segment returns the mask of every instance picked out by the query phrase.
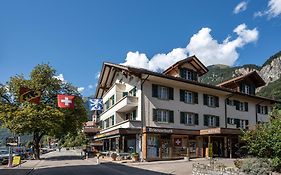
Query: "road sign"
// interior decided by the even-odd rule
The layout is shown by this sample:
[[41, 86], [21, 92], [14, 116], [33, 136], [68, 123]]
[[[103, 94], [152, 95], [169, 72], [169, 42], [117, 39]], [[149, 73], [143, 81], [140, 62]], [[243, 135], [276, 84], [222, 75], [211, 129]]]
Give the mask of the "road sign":
[[7, 137], [6, 140], [6, 146], [17, 146], [18, 144], [18, 137]]
[[19, 165], [21, 161], [21, 157], [19, 156], [14, 156], [13, 158], [12, 165], [14, 166]]

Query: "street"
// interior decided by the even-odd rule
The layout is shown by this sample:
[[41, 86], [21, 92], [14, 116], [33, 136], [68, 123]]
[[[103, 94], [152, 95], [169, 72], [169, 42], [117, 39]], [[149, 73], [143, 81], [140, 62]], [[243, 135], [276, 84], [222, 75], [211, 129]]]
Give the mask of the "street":
[[103, 162], [97, 165], [95, 160], [97, 159], [93, 158], [86, 160], [82, 160], [80, 154], [72, 150], [67, 151], [63, 149], [61, 152], [55, 151], [42, 156], [43, 159], [39, 162], [31, 173], [31, 175], [59, 175], [63, 174], [72, 175], [110, 175], [114, 174], [119, 175], [143, 174], [152, 175], [165, 174], [163, 173], [153, 172], [153, 171], [141, 169], [135, 167], [131, 167], [116, 163], [107, 162]]
[[[129, 175], [133, 174], [136, 175], [163, 175], [167, 174], [188, 175], [192, 175], [192, 163], [208, 163], [208, 159], [192, 159], [191, 161], [177, 160], [164, 161], [144, 162], [135, 162], [129, 161], [125, 163], [117, 162], [112, 162], [109, 158], [100, 159], [100, 164], [97, 164], [96, 158], [91, 158], [83, 160], [81, 158], [81, 150], [67, 150], [63, 149], [60, 151], [55, 151], [45, 154], [41, 156], [42, 160], [29, 160], [21, 165], [22, 166], [9, 169], [0, 167], [0, 175], [59, 175], [63, 174], [72, 175]], [[233, 159], [218, 159], [217, 162], [223, 163], [228, 166], [233, 166]]]

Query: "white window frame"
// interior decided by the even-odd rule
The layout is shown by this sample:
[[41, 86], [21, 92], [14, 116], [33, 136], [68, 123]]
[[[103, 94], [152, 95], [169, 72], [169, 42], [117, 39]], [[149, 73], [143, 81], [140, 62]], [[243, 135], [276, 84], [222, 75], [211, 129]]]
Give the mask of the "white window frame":
[[191, 71], [186, 69], [186, 79], [191, 80], [192, 80], [192, 72]]
[[234, 118], [229, 118], [229, 123], [228, 124], [234, 125], [235, 123], [234, 122]]
[[168, 123], [169, 121], [169, 111], [167, 110], [157, 110], [157, 122]]
[[243, 102], [239, 102], [239, 110], [241, 111], [245, 111], [245, 103]]
[[208, 126], [212, 126], [212, 127], [216, 126], [216, 116], [209, 116], [208, 119]]
[[169, 88], [164, 86], [158, 86], [158, 98], [163, 99], [164, 99], [168, 100], [169, 98]]
[[246, 94], [250, 94], [250, 86], [246, 84], [244, 86], [244, 93]]
[[246, 120], [241, 120], [240, 118], [240, 128], [245, 129], [246, 129]]
[[207, 99], [208, 106], [215, 107], [215, 98], [216, 97], [209, 95], [208, 94]]
[[190, 125], [194, 125], [195, 121], [194, 117], [195, 119], [195, 115], [192, 113], [187, 113], [189, 112], [185, 113], [185, 119], [186, 123], [184, 124]]
[[266, 109], [265, 111], [266, 107], [267, 106], [260, 106], [260, 114], [266, 114]]
[[193, 97], [194, 99], [193, 94], [193, 93], [189, 91], [184, 91], [184, 102], [189, 103], [193, 103]]

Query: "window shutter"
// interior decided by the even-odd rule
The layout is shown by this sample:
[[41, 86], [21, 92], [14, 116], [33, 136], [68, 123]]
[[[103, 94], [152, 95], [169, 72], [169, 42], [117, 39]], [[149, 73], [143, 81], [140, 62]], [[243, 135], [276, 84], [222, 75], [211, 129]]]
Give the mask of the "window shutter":
[[136, 110], [134, 110], [133, 113], [133, 120], [136, 120]]
[[197, 81], [197, 72], [193, 71], [192, 72], [192, 80]]
[[216, 107], [219, 107], [219, 97], [215, 96], [215, 103]]
[[174, 93], [173, 88], [169, 88], [169, 99], [172, 100], [174, 99]]
[[245, 87], [243, 83], [241, 83], [240, 86], [240, 92], [244, 93], [245, 92], [244, 89]]
[[198, 104], [198, 93], [194, 92], [193, 91], [194, 103], [197, 104]]
[[268, 106], [265, 106], [265, 114], [268, 114]]
[[257, 109], [257, 112], [260, 113], [260, 108], [261, 106], [260, 105], [256, 105]]
[[152, 97], [158, 97], [158, 85], [152, 84]]
[[180, 101], [183, 101], [184, 103], [184, 95], [185, 91], [181, 89], [180, 90]]
[[208, 103], [208, 95], [207, 94], [203, 94], [203, 99], [204, 105], [207, 105]]
[[248, 111], [248, 103], [246, 102], [244, 102], [245, 106], [245, 111]]
[[255, 95], [255, 90], [256, 88], [254, 84], [253, 83], [250, 87], [250, 93], [251, 95]]
[[180, 68], [180, 76], [181, 78], [185, 78], [186, 80], [186, 69], [182, 68]]
[[239, 128], [240, 126], [240, 120], [238, 119], [234, 119], [234, 123], [236, 126], [236, 128]]
[[198, 114], [194, 114], [194, 123], [195, 125], [199, 125]]
[[220, 125], [220, 117], [218, 116], [216, 116], [216, 126], [219, 127]]
[[157, 109], [153, 109], [153, 121], [157, 122]]
[[236, 100], [234, 100], [234, 105], [236, 106], [236, 110], [239, 110], [239, 104], [240, 102]]
[[169, 123], [174, 123], [174, 111], [169, 111]]
[[227, 118], [227, 123], [230, 124], [230, 118]]
[[180, 123], [182, 124], [186, 124], [185, 117], [185, 113], [184, 112], [180, 112]]
[[248, 126], [249, 124], [249, 120], [245, 120], [245, 125]]
[[209, 117], [208, 115], [204, 115], [204, 126], [208, 126], [209, 122], [208, 123]]

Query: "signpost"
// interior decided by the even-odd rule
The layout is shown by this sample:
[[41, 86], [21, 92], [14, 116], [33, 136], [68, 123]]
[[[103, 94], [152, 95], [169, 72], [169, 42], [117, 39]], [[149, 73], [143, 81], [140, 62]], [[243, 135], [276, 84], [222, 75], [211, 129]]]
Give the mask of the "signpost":
[[14, 156], [13, 158], [12, 165], [15, 166], [19, 165], [21, 161], [21, 157], [19, 156]]
[[12, 158], [13, 160], [12, 153], [12, 146], [17, 146], [18, 144], [18, 137], [7, 137], [6, 140], [6, 146], [10, 147], [9, 148], [9, 154], [8, 167], [12, 167], [13, 166], [13, 162]]

